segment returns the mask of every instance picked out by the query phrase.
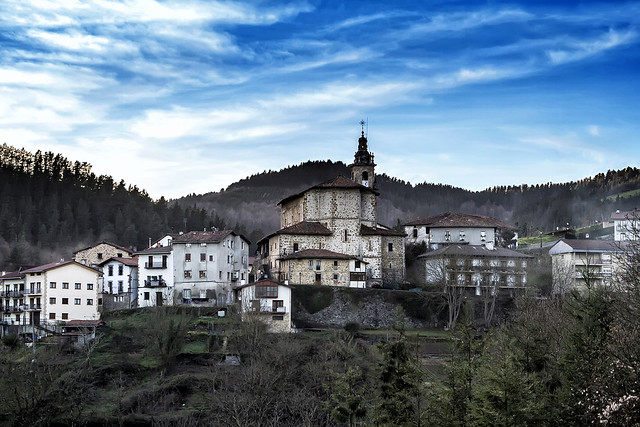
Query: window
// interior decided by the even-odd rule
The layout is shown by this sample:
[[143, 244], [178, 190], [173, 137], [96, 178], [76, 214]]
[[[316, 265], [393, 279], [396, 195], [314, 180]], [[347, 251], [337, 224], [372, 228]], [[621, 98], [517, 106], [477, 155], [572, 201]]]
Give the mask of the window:
[[192, 277], [191, 274], [191, 270], [185, 270], [184, 273], [184, 278], [187, 279], [191, 278]]
[[308, 266], [309, 270], [313, 270], [313, 260], [309, 260], [308, 262]]
[[244, 249], [245, 248], [245, 244], [244, 241], [241, 241], [241, 249]]
[[87, 299], [86, 302], [86, 304], [90, 306], [93, 305], [93, 299]]
[[67, 282], [63, 282], [62, 285], [62, 289], [69, 289], [69, 283]]
[[74, 305], [80, 305], [81, 303], [81, 299], [79, 298], [75, 298], [74, 301]]
[[81, 290], [81, 283], [75, 283], [75, 289], [77, 290]]
[[121, 258], [122, 257], [122, 253], [118, 252], [117, 255], [117, 257]]
[[227, 272], [227, 280], [230, 280], [230, 272]]
[[213, 262], [214, 261], [214, 257], [213, 255], [209, 255], [209, 261]]
[[200, 260], [201, 262], [205, 262], [206, 260], [206, 253], [201, 253], [200, 256]]
[[50, 297], [49, 300], [49, 304], [56, 304], [56, 298], [54, 297]]
[[183, 292], [183, 299], [191, 299], [191, 290], [189, 289], [184, 289]]
[[185, 253], [185, 262], [190, 262], [191, 260], [191, 254], [189, 253]]
[[228, 255], [227, 258], [227, 263], [230, 264], [231, 264], [231, 255]]
[[344, 241], [346, 242], [348, 239], [348, 231], [346, 228], [344, 231]]
[[68, 304], [68, 298], [62, 298], [62, 304]]
[[102, 298], [98, 298], [98, 305], [101, 306], [102, 306]]
[[93, 290], [93, 284], [87, 284], [87, 290]]
[[121, 280], [119, 281], [118, 282], [118, 292], [121, 293], [123, 292], [123, 281]]
[[257, 298], [276, 298], [278, 295], [278, 288], [277, 286], [269, 285], [257, 285], [255, 290], [255, 294]]
[[338, 280], [338, 274], [334, 274], [333, 276], [333, 280], [336, 281]]
[[272, 311], [277, 312], [284, 312], [284, 301], [282, 300], [273, 300], [272, 303]]
[[361, 267], [361, 261], [357, 260], [355, 262], [355, 267], [356, 269], [360, 269]]
[[222, 271], [219, 271], [219, 279], [222, 279]]
[[459, 239], [460, 241], [464, 241], [465, 239], [465, 231], [460, 231], [459, 234]]
[[56, 314], [54, 313], [49, 313], [49, 319], [51, 320], [55, 320], [56, 316]]
[[321, 281], [321, 273], [316, 273], [315, 276], [315, 281], [316, 283], [320, 283]]
[[388, 243], [388, 250], [389, 252], [393, 252], [393, 243]]
[[68, 320], [68, 313], [62, 313], [62, 320]]
[[108, 285], [109, 293], [113, 293], [113, 281], [108, 281]]
[[450, 241], [450, 231], [446, 230], [444, 236], [446, 242]]
[[298, 252], [299, 250], [299, 245], [298, 243], [294, 243], [293, 246], [293, 250], [294, 252]]
[[204, 270], [200, 270], [199, 273], [199, 278], [206, 278], [206, 271]]
[[123, 275], [123, 267], [125, 267], [121, 264], [119, 265], [118, 266], [118, 275]]
[[147, 302], [150, 298], [149, 292], [144, 292], [144, 300], [147, 300]]
[[98, 260], [102, 260], [103, 258], [103, 254], [101, 253], [97, 253], [97, 258]]
[[55, 289], [56, 287], [56, 282], [50, 282], [50, 286], [48, 286], [52, 289]]
[[315, 270], [321, 270], [321, 260], [316, 260], [316, 265]]
[[336, 260], [333, 261], [333, 266], [336, 267], [338, 267], [338, 261]]
[[109, 265], [108, 268], [108, 276], [113, 276], [113, 265]]
[[414, 227], [413, 230], [413, 238], [417, 238], [418, 236], [418, 229]]

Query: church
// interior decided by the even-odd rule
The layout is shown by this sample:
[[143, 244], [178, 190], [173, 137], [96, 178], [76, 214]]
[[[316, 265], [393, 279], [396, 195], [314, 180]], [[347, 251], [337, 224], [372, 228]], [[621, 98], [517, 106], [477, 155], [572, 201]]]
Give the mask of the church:
[[265, 276], [286, 284], [310, 284], [351, 287], [393, 286], [402, 282], [405, 275], [404, 240], [405, 234], [391, 229], [377, 223], [377, 198], [379, 194], [375, 185], [375, 169], [374, 156], [368, 149], [368, 142], [363, 130], [358, 142], [358, 148], [351, 166], [351, 178], [340, 176], [314, 186], [302, 192], [288, 197], [279, 202], [281, 210], [281, 229], [263, 238], [258, 244], [258, 255], [261, 273]]

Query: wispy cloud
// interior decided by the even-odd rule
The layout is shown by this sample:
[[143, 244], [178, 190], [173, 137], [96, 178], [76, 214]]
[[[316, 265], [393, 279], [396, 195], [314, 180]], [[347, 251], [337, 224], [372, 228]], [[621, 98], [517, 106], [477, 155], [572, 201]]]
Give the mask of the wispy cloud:
[[559, 50], [552, 50], [548, 51], [548, 55], [551, 62], [555, 64], [561, 64], [578, 61], [598, 54], [604, 51], [610, 50], [617, 47], [631, 43], [637, 40], [638, 33], [634, 30], [618, 31], [609, 28], [608, 32], [597, 38], [587, 41], [582, 40], [578, 41], [571, 40], [566, 43], [566, 47]]

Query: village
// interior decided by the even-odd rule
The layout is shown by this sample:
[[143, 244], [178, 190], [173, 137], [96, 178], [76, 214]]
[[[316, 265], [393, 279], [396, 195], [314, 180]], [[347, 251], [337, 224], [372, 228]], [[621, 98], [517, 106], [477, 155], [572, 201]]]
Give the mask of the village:
[[[170, 233], [150, 241], [147, 249], [137, 250], [106, 241], [75, 251], [71, 260], [62, 260], [13, 272], [4, 272], [0, 278], [1, 334], [15, 333], [28, 341], [54, 333], [73, 333], [101, 325], [101, 313], [122, 309], [180, 305], [196, 305], [215, 308], [221, 317], [234, 304], [243, 318], [253, 315], [267, 323], [272, 332], [291, 332], [298, 329], [292, 320], [292, 285], [316, 285], [332, 287], [397, 289], [408, 281], [404, 252], [409, 245], [425, 249], [417, 258], [419, 278], [409, 286], [415, 288], [430, 285], [448, 295], [449, 326], [455, 323], [462, 297], [507, 295], [513, 298], [527, 290], [527, 268], [535, 257], [517, 249], [518, 238], [506, 242], [502, 233], [515, 228], [495, 218], [464, 213], [448, 212], [428, 218], [415, 220], [393, 229], [378, 223], [375, 163], [363, 128], [352, 165], [350, 177], [339, 176], [281, 200], [281, 228], [257, 241], [257, 254], [249, 253], [251, 241], [232, 230], [207, 230]], [[602, 228], [613, 233], [598, 233], [598, 238], [575, 238], [570, 229], [560, 231], [548, 251], [552, 258], [553, 296], [561, 296], [584, 287], [586, 280], [603, 288], [610, 284], [627, 241], [635, 239], [638, 223], [634, 212], [616, 211]]]

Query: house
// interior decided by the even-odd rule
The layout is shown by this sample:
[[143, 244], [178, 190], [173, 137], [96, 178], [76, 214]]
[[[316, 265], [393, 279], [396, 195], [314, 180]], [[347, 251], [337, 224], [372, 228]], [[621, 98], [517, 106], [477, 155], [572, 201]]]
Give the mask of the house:
[[104, 279], [102, 288], [100, 292], [102, 300], [102, 310], [107, 311], [119, 309], [132, 308], [137, 306], [138, 288], [138, 257], [129, 258], [112, 257], [97, 265], [102, 270]]
[[636, 210], [624, 212], [617, 210], [611, 214], [611, 221], [613, 222], [614, 230], [614, 241], [621, 241], [636, 240], [640, 238], [640, 210]]
[[406, 243], [415, 244], [426, 243], [429, 248], [436, 249], [444, 245], [453, 244], [483, 245], [490, 249], [496, 246], [500, 237], [500, 231], [507, 229], [513, 230], [514, 228], [494, 218], [486, 216], [449, 212], [430, 217], [417, 220], [404, 224], [404, 229], [407, 236]]
[[257, 319], [266, 323], [270, 332], [291, 332], [291, 288], [287, 285], [278, 282], [271, 279], [262, 279], [253, 283], [240, 286], [236, 290], [240, 307], [242, 320], [246, 321], [252, 318]]
[[[28, 269], [23, 271], [25, 283], [25, 304], [28, 298], [29, 315], [33, 324], [37, 325], [43, 323], [55, 324], [72, 320], [95, 320], [100, 318], [98, 307], [100, 303], [98, 291], [102, 281], [102, 272], [87, 265], [74, 261], [60, 261]], [[39, 297], [42, 304], [37, 303]]]
[[171, 246], [158, 246], [134, 253], [138, 258], [138, 275], [139, 279], [137, 297], [137, 307], [143, 307], [173, 305], [174, 301], [173, 295], [174, 281], [173, 259]]
[[404, 234], [381, 225], [377, 221], [377, 198], [379, 193], [375, 188], [375, 166], [373, 154], [368, 151], [367, 140], [363, 132], [358, 141], [358, 150], [351, 165], [351, 178], [340, 176], [314, 186], [300, 193], [288, 197], [279, 202], [281, 209], [281, 228], [258, 241], [258, 253], [261, 272], [266, 276], [284, 283], [316, 284], [344, 286], [361, 286], [357, 283], [365, 282], [367, 286], [398, 283], [405, 279], [404, 252]]
[[133, 253], [130, 249], [111, 243], [104, 241], [97, 244], [74, 252], [73, 255], [73, 260], [82, 264], [89, 266], [96, 266], [108, 259], [113, 257], [126, 258], [131, 258]]
[[[0, 312], [2, 312], [2, 322], [6, 325], [27, 325], [32, 324], [36, 318], [39, 320], [39, 312], [36, 310], [41, 310], [42, 292], [42, 285], [39, 286], [34, 283], [34, 290], [26, 289], [25, 284], [25, 274], [19, 271], [2, 274], [4, 275], [0, 276]], [[28, 305], [29, 301], [32, 304]]]
[[609, 286], [619, 265], [619, 258], [624, 252], [626, 243], [607, 240], [561, 239], [548, 250], [552, 260], [553, 294], [562, 295], [574, 288], [583, 290], [588, 284], [592, 286]]
[[507, 290], [511, 293], [516, 290], [525, 288], [527, 281], [527, 263], [533, 257], [505, 248], [490, 248], [482, 245], [450, 244], [418, 256], [424, 263], [426, 283], [459, 287], [465, 288], [477, 295], [481, 295], [483, 290], [490, 289], [492, 293], [498, 290]]
[[219, 231], [194, 231], [178, 235], [171, 240], [174, 271], [174, 281], [175, 303], [195, 303], [218, 306], [225, 306], [234, 300], [233, 287], [247, 283], [249, 274], [249, 248], [250, 242], [244, 237], [230, 230]]

